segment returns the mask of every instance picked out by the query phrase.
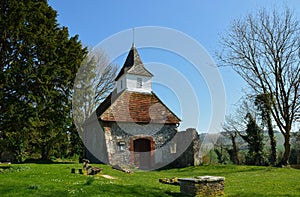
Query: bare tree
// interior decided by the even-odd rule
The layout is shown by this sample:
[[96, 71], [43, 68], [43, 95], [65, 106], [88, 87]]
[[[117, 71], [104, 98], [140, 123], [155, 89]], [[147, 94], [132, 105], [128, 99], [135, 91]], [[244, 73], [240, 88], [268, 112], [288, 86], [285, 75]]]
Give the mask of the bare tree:
[[245, 118], [245, 114], [249, 113], [248, 112], [249, 107], [247, 102], [243, 101], [241, 105], [237, 107], [236, 111], [233, 113], [225, 117], [225, 121], [223, 127], [224, 132], [222, 134], [226, 137], [230, 139], [232, 145], [232, 149], [227, 150], [230, 156], [231, 161], [236, 164], [240, 164], [241, 162], [239, 156], [240, 141], [240, 137], [247, 127], [247, 122]]
[[83, 61], [79, 70], [77, 74], [76, 79], [74, 86], [73, 103], [73, 113], [75, 121], [77, 127], [80, 127], [91, 115], [105, 98], [110, 94], [113, 89], [115, 85], [115, 79], [117, 70], [117, 66], [111, 65], [109, 60], [106, 54], [101, 50], [95, 50], [90, 51]]
[[235, 160], [230, 153], [230, 150], [233, 150], [229, 148], [231, 146], [227, 144], [226, 145], [227, 139], [227, 137], [225, 133], [223, 132], [221, 132], [221, 134], [218, 138], [215, 144], [214, 145], [214, 151], [217, 157], [218, 161], [218, 163], [225, 164], [226, 164], [228, 158], [226, 153], [228, 153], [230, 157], [230, 160], [235, 164], [239, 164]]
[[256, 95], [263, 94], [270, 94], [270, 98], [276, 98], [271, 102], [272, 106], [271, 113], [277, 125], [285, 139], [284, 145], [285, 149], [281, 164], [286, 165], [288, 164], [290, 153], [290, 132], [295, 121], [299, 120], [300, 98], [299, 94], [300, 78], [300, 34], [299, 21], [295, 19], [292, 12], [287, 8], [282, 12], [274, 10], [270, 13], [263, 9], [256, 13], [247, 15], [245, 18], [234, 21], [229, 31], [228, 35], [221, 39], [221, 44], [224, 50], [217, 55], [223, 64], [229, 64], [249, 85]]
[[250, 103], [243, 99], [241, 104], [237, 106], [236, 111], [229, 115], [225, 116], [225, 121], [223, 127], [224, 130], [223, 135], [230, 139], [232, 144], [232, 149], [228, 149], [228, 152], [231, 158], [231, 161], [236, 164], [240, 164], [241, 162], [238, 155], [239, 155], [239, 138], [242, 134], [240, 133], [245, 131], [247, 127], [247, 122], [245, 118], [246, 114], [250, 111], [253, 113], [250, 106], [249, 108]]
[[[85, 143], [85, 135], [84, 131], [83, 126], [93, 113], [103, 100], [110, 94], [113, 89], [115, 85], [115, 79], [117, 70], [117, 66], [111, 65], [109, 60], [107, 56], [103, 50], [97, 48], [90, 51], [87, 55], [82, 62], [80, 67], [77, 73], [76, 79], [74, 83], [74, 89], [72, 101], [73, 107], [73, 117], [79, 136], [74, 138], [76, 140], [81, 140], [77, 138], [80, 137]], [[86, 155], [86, 148], [82, 147], [83, 149], [82, 155], [84, 159]]]
[[239, 155], [238, 157], [239, 149], [237, 139], [239, 135], [238, 136], [238, 132], [239, 132], [235, 126], [235, 124], [232, 124], [232, 119], [231, 119], [228, 117], [226, 117], [226, 122], [223, 126], [224, 132], [222, 132], [222, 135], [230, 139], [232, 146], [232, 147], [230, 150], [228, 147], [227, 151], [230, 157], [230, 160], [235, 164], [240, 164]]

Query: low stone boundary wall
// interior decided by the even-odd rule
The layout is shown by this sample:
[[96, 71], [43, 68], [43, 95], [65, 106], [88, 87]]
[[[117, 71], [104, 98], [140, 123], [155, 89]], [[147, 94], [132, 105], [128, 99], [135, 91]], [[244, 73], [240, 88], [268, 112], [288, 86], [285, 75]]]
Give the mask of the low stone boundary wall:
[[224, 177], [208, 176], [198, 176], [200, 177], [192, 178], [179, 178], [178, 180], [180, 184], [180, 192], [184, 194], [196, 197], [220, 196], [224, 195], [224, 183], [225, 179]]

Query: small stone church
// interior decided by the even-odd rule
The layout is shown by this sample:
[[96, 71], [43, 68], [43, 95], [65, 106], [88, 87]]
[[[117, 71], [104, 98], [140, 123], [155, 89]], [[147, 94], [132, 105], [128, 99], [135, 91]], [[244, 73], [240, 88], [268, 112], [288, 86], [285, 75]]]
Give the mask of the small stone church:
[[116, 78], [116, 88], [100, 105], [89, 119], [84, 123], [84, 138], [86, 149], [86, 156], [91, 162], [104, 163], [112, 165], [135, 167], [142, 169], [155, 169], [167, 166], [174, 167], [183, 167], [191, 165], [199, 165], [200, 161], [200, 155], [199, 150], [200, 144], [198, 135], [195, 129], [189, 129], [183, 132], [178, 132], [178, 127], [181, 121], [159, 98], [152, 90], [152, 80], [153, 74], [145, 68], [136, 48], [133, 44], [124, 63], [124, 64]]

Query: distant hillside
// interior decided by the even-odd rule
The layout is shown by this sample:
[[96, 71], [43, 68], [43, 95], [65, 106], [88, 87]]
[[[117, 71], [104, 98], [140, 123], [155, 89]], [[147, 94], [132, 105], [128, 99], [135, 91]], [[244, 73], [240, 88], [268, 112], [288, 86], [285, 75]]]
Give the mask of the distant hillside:
[[[199, 134], [200, 140], [202, 143], [204, 140], [205, 138], [212, 139], [218, 138], [217, 141], [215, 140], [205, 140], [206, 142], [210, 143], [215, 141], [217, 142], [215, 143], [226, 145], [231, 145], [231, 140], [220, 133], [201, 133]], [[278, 131], [275, 131], [274, 133], [276, 140], [278, 148], [279, 147], [283, 146], [284, 142], [284, 138], [282, 134]], [[238, 137], [237, 140], [239, 142], [241, 150], [242, 149], [244, 149], [241, 147], [247, 146], [247, 145], [241, 137]], [[268, 132], [266, 131], [264, 131], [265, 137], [265, 145], [268, 146], [269, 144], [269, 139]], [[241, 132], [244, 134], [245, 134], [245, 132]]]

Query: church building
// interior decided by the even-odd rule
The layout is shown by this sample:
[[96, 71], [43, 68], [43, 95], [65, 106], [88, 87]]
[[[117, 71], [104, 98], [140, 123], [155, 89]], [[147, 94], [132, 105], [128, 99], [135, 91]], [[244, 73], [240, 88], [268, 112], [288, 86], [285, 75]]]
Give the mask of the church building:
[[[133, 44], [124, 63], [124, 64], [116, 78], [116, 88], [99, 106], [94, 114], [94, 118], [90, 118], [85, 125], [85, 141], [88, 151], [87, 158], [93, 161], [105, 163], [112, 165], [126, 165], [143, 169], [152, 169], [162, 167], [178, 158], [189, 147], [197, 132], [178, 132], [178, 127], [181, 121], [158, 97], [152, 90], [152, 80], [153, 74], [145, 68], [136, 48]], [[194, 165], [194, 157], [186, 163], [193, 163], [183, 165]]]

